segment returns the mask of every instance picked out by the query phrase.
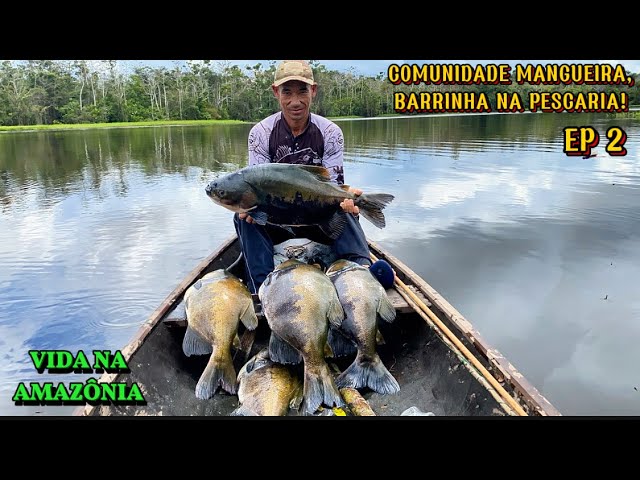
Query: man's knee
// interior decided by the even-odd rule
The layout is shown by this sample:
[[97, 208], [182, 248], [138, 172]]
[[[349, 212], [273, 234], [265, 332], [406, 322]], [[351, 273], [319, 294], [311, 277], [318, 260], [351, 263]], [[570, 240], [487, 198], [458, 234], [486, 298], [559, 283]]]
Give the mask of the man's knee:
[[372, 264], [370, 257], [354, 256], [352, 260], [350, 261], [353, 261], [358, 264], [363, 266], [370, 267]]
[[233, 222], [235, 230], [238, 236], [241, 236], [241, 221], [239, 218], [238, 214], [236, 212], [233, 217]]
[[246, 220], [240, 219], [238, 214], [236, 212], [233, 219], [235, 229], [238, 236], [242, 238], [251, 238], [262, 237], [265, 235], [262, 228], [257, 225], [252, 223], [248, 223]]

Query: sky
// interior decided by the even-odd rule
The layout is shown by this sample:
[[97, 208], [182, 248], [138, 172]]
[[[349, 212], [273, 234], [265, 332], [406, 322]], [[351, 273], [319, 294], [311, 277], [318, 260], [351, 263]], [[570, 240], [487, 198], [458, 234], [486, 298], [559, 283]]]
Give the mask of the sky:
[[[640, 73], [640, 60], [461, 60], [456, 60], [317, 60], [320, 64], [324, 65], [327, 69], [347, 72], [351, 70], [357, 75], [374, 76], [381, 73], [385, 74], [389, 65], [394, 64], [414, 64], [439, 63], [444, 64], [449, 63], [490, 64], [488, 63], [500, 64], [507, 63], [513, 67], [517, 64], [545, 64], [549, 63], [560, 64], [580, 63], [584, 64], [599, 63], [607, 63], [613, 65], [621, 64], [632, 73]], [[186, 64], [186, 61], [166, 60], [129, 60], [124, 62], [130, 67], [145, 65], [153, 67], [165, 67], [171, 69], [180, 64]], [[235, 64], [242, 68], [246, 66], [261, 63], [265, 65], [269, 65], [269, 60], [225, 60], [224, 63]]]

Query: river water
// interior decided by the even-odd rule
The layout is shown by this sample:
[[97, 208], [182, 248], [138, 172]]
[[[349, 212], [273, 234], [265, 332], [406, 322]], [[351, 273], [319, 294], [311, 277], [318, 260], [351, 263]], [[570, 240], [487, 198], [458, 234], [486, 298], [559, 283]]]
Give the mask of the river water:
[[[640, 348], [640, 260], [640, 121], [587, 114], [500, 114], [435, 116], [339, 121], [345, 136], [345, 182], [359, 188], [394, 193], [395, 201], [386, 209], [387, 227], [381, 231], [363, 219], [364, 233], [417, 272], [475, 325], [486, 341], [503, 353], [564, 415], [640, 415]], [[233, 232], [232, 213], [210, 202], [203, 190], [213, 176], [246, 166], [248, 125], [100, 129], [99, 130], [0, 133], [0, 415], [69, 415], [74, 407], [16, 407], [11, 400], [19, 382], [78, 381], [88, 377], [38, 374], [27, 352], [32, 349], [115, 350], [123, 347], [153, 310], [193, 267]], [[568, 157], [563, 152], [563, 127], [591, 125], [600, 133], [601, 143], [594, 158]], [[607, 155], [605, 131], [614, 125], [627, 133], [627, 156]]]

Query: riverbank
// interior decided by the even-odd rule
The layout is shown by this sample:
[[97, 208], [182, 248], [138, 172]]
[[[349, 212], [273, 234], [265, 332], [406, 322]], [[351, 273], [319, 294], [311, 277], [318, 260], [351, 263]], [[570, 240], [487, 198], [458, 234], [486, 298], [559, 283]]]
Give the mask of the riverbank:
[[94, 124], [64, 124], [42, 125], [8, 126], [0, 126], [0, 132], [25, 131], [56, 130], [82, 129], [110, 128], [125, 128], [146, 127], [169, 126], [227, 125], [249, 123], [238, 120], [160, 120], [158, 121], [131, 122], [96, 123]]
[[[228, 125], [254, 123], [240, 120], [160, 120], [156, 121], [130, 122], [96, 123], [90, 124], [64, 124], [40, 125], [4, 126], [0, 125], [0, 133], [21, 131], [62, 130], [76, 129], [81, 130], [103, 128], [128, 128], [147, 127], [170, 126], [191, 126], [214, 125]], [[411, 116], [424, 116], [465, 115], [458, 113], [453, 114], [441, 113], [436, 113], [427, 115], [405, 114], [384, 115], [377, 117], [358, 117], [354, 116], [334, 117], [327, 117], [333, 121], [345, 120], [370, 120], [374, 118], [386, 119], [391, 118], [399, 118]], [[636, 106], [632, 106], [628, 112], [624, 113], [611, 114], [620, 117], [631, 117], [640, 118], [640, 107]], [[502, 112], [491, 112], [491, 114], [505, 114]]]

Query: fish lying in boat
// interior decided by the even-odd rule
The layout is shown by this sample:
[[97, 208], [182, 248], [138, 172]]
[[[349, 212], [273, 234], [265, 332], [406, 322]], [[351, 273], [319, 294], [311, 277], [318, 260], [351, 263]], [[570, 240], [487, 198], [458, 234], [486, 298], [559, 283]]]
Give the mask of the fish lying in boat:
[[326, 274], [333, 283], [346, 316], [329, 338], [329, 344], [335, 357], [349, 352], [351, 345], [355, 345], [357, 349], [356, 357], [350, 366], [337, 377], [336, 383], [339, 388], [348, 387], [356, 389], [366, 387], [380, 394], [394, 394], [400, 391], [399, 384], [383, 363], [376, 350], [376, 341], [378, 318], [391, 323], [395, 320], [396, 312], [383, 287], [368, 268], [347, 260], [337, 260], [328, 267]]
[[338, 328], [344, 317], [344, 313], [335, 289], [328, 277], [319, 268], [291, 259], [280, 264], [267, 277], [261, 286], [258, 293], [266, 319], [271, 329], [271, 335], [269, 345], [269, 357], [276, 362], [286, 364], [304, 363], [303, 410], [311, 415], [323, 404], [329, 407], [343, 406], [344, 402], [325, 359], [325, 349], [330, 324]]
[[235, 276], [221, 269], [206, 274], [186, 290], [184, 298], [188, 326], [183, 341], [183, 351], [187, 356], [210, 354], [210, 359], [196, 386], [195, 394], [198, 399], [210, 399], [219, 387], [231, 394], [235, 394], [237, 390], [237, 377], [231, 354], [231, 348], [237, 336], [239, 322], [242, 322], [247, 329], [254, 330], [258, 323], [251, 294], [245, 285]]
[[325, 167], [290, 164], [269, 163], [246, 167], [210, 182], [205, 189], [207, 195], [217, 204], [237, 213], [248, 213], [256, 223], [263, 225], [268, 223], [285, 227], [316, 225], [330, 238], [335, 239], [341, 234], [345, 226], [347, 213], [339, 206], [345, 199], [352, 199], [359, 210], [361, 215], [379, 228], [384, 228], [386, 223], [382, 210], [394, 199], [393, 195], [381, 193], [372, 193], [357, 195], [351, 192], [348, 185], [340, 186], [330, 181], [330, 173]]
[[230, 415], [235, 416], [286, 416], [290, 409], [298, 410], [303, 398], [303, 382], [291, 368], [285, 365], [273, 362], [269, 357], [268, 349], [263, 349], [246, 363], [238, 374], [238, 398], [241, 405]]

